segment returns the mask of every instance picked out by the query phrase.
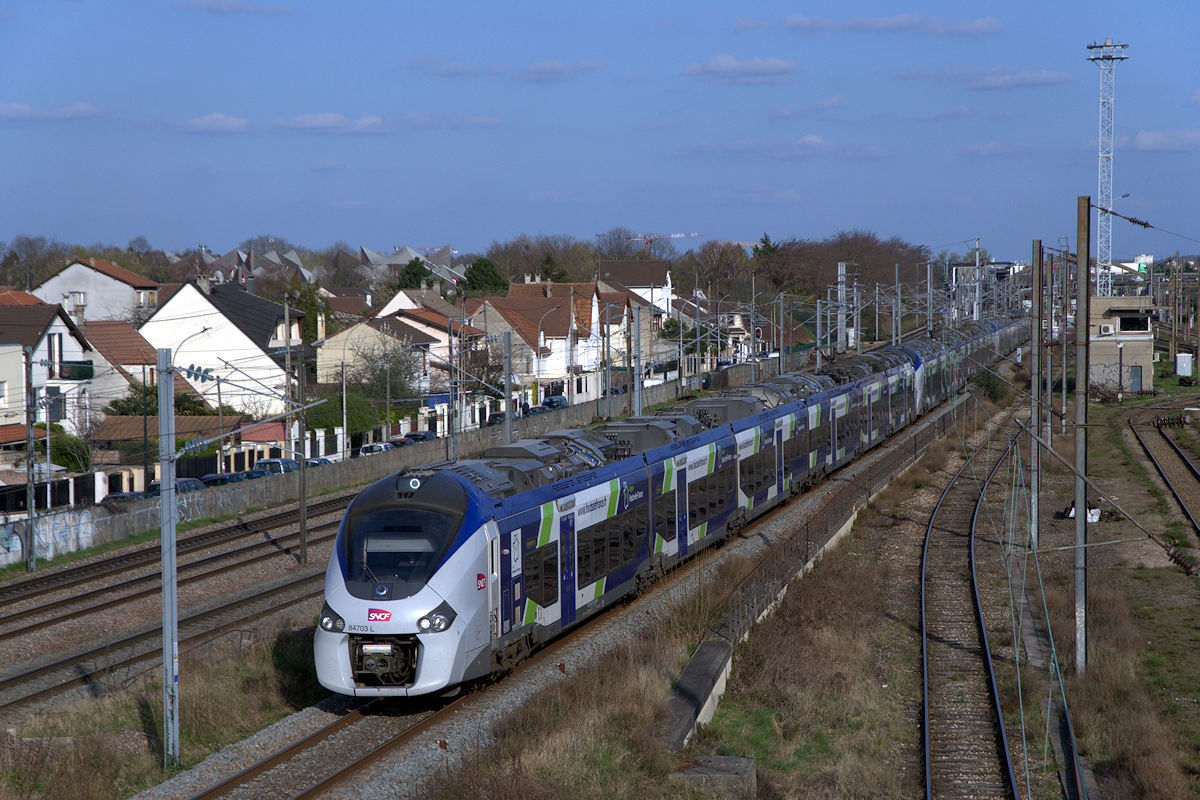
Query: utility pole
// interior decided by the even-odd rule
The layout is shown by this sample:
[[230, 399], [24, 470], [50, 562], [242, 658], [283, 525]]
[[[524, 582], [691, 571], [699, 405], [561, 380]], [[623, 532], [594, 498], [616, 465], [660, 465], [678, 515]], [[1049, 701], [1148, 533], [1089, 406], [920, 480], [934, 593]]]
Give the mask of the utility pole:
[[348, 419], [346, 393], [346, 384], [345, 363], [343, 359], [341, 366], [342, 411], [343, 451], [343, 460], [347, 460], [350, 456], [350, 450], [351, 446], [350, 437], [350, 433], [348, 429]]
[[1063, 262], [1061, 293], [1063, 309], [1062, 313], [1063, 319], [1060, 333], [1061, 353], [1061, 373], [1060, 378], [1061, 402], [1060, 435], [1065, 436], [1067, 421], [1067, 362], [1068, 358], [1066, 333], [1067, 329], [1067, 318], [1070, 306], [1069, 282], [1070, 264], [1069, 241], [1064, 240], [1062, 249], [1064, 253]]
[[33, 347], [23, 347], [24, 353], [26, 426], [26, 493], [27, 513], [26, 534], [23, 546], [27, 573], [36, 571], [36, 559], [35, 506], [36, 502], [33, 469], [34, 448], [33, 427], [34, 393], [32, 382], [32, 365]]
[[981, 288], [982, 284], [981, 277], [981, 255], [979, 245], [979, 237], [976, 237], [975, 260], [976, 265], [975, 272], [975, 298], [972, 317], [975, 322], [980, 321], [981, 313]]
[[819, 298], [816, 302], [816, 344], [815, 348], [816, 354], [816, 367], [818, 370], [822, 368], [822, 355], [821, 342], [823, 334], [822, 325], [822, 302]]
[[505, 442], [509, 444], [513, 443], [513, 432], [512, 425], [515, 412], [515, 405], [513, 401], [512, 384], [512, 330], [504, 332], [505, 350], [505, 387], [506, 397], [504, 427]]
[[220, 382], [221, 380], [219, 376], [215, 376], [216, 386], [217, 386], [219, 433], [222, 438], [218, 444], [218, 474], [224, 475], [224, 443], [223, 438], [224, 434], [223, 427], [223, 402]]
[[1075, 404], [1075, 546], [1074, 550], [1076, 661], [1076, 675], [1085, 675], [1087, 658], [1086, 615], [1087, 577], [1086, 524], [1088, 509], [1085, 477], [1087, 469], [1087, 431], [1089, 372], [1088, 358], [1090, 283], [1089, 277], [1090, 213], [1090, 197], [1080, 195], [1077, 199], [1077, 253], [1076, 279], [1077, 299], [1075, 331], [1076, 349], [1075, 363], [1076, 379]]
[[[1039, 400], [1041, 328], [1043, 249], [1041, 240], [1033, 240], [1032, 251], [1031, 314], [1031, 353], [1030, 432], [1035, 433], [1039, 430], [1040, 412]], [[1036, 552], [1039, 540], [1040, 472], [1040, 447], [1031, 435], [1030, 440], [1030, 511], [1029, 521], [1030, 549]]]
[[448, 396], [446, 458], [453, 461], [456, 457], [456, 449], [454, 437], [455, 407], [456, 368], [454, 352], [453, 321], [448, 319], [447, 325], [448, 339], [449, 392]]
[[933, 303], [932, 280], [932, 263], [927, 261], [926, 264], [926, 276], [927, 290], [926, 295], [927, 299], [926, 320], [926, 335], [931, 338], [933, 333]]
[[847, 300], [846, 289], [846, 262], [837, 262], [837, 340], [836, 351], [839, 355], [845, 353], [847, 346], [846, 315], [846, 304]]
[[896, 293], [894, 321], [895, 321], [895, 338], [893, 342], [894, 345], [899, 345], [902, 339], [902, 292], [899, 274], [899, 265], [894, 263], [895, 277], [895, 289]]
[[390, 380], [390, 361], [385, 366], [385, 386], [386, 406], [385, 437], [390, 441], [392, 433], [391, 424], [391, 403]]
[[878, 342], [879, 340], [878, 332], [879, 328], [879, 284], [875, 283], [874, 316], [873, 341]]
[[1175, 257], [1171, 262], [1170, 314], [1170, 350], [1171, 370], [1175, 369], [1177, 351], [1176, 338], [1178, 311], [1179, 306], [1177, 301], [1178, 291], [1178, 250]]
[[159, 424], [161, 568], [162, 604], [162, 664], [164, 735], [163, 740], [164, 766], [171, 770], [179, 761], [179, 663], [176, 554], [175, 443], [174, 392], [172, 353], [171, 348], [159, 348], [157, 353]]
[[635, 368], [632, 387], [634, 403], [633, 412], [635, 416], [640, 416], [642, 412], [642, 369], [640, 313], [643, 307], [635, 306], [634, 330], [635, 344]]
[[299, 487], [300, 502], [299, 507], [299, 558], [302, 565], [307, 563], [307, 478], [308, 436], [306, 418], [306, 366], [302, 349], [300, 360], [300, 368], [298, 378], [299, 412], [298, 419], [300, 439], [303, 443], [298, 457]]
[[752, 281], [750, 305], [751, 307], [751, 326], [750, 326], [752, 377], [752, 382], [757, 382], [758, 378], [757, 357], [757, 341], [755, 337], [756, 329], [756, 295], [755, 291], [756, 281], [756, 271], [752, 269]]

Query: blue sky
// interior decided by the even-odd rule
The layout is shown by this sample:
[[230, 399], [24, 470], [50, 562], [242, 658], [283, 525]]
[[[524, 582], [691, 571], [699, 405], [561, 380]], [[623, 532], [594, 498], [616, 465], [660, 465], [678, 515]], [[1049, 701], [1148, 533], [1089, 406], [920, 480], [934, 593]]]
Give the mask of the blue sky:
[[[0, 2], [0, 240], [37, 233], [73, 243], [118, 243], [144, 234], [154, 246], [180, 250], [202, 243], [221, 253], [252, 235], [271, 233], [314, 248], [340, 240], [377, 249], [448, 244], [467, 252], [522, 233], [562, 233], [587, 238], [621, 224], [640, 233], [703, 232], [712, 239], [819, 238], [847, 229], [865, 229], [938, 248], [978, 237], [997, 258], [1028, 258], [1031, 238], [1074, 237], [1075, 196], [1096, 194], [1099, 69], [1087, 61], [1086, 45], [1110, 37], [1130, 45], [1116, 76], [1114, 196], [1129, 193], [1117, 208], [1172, 232], [1200, 239], [1194, 196], [1200, 169], [1200, 74], [1190, 56], [1200, 11], [1196, 3], [1024, 2], [977, 4], [647, 2], [634, 4], [403, 2], [396, 0], [25, 0]], [[1194, 241], [1114, 222], [1114, 256], [1200, 251]]]

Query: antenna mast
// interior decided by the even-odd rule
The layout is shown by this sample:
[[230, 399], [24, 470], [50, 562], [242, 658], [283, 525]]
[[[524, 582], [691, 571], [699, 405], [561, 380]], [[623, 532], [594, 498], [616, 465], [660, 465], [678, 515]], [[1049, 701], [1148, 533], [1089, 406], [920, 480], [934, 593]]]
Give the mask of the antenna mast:
[[1128, 45], [1114, 42], [1108, 37], [1103, 44], [1092, 44], [1087, 46], [1090, 53], [1088, 59], [1100, 67], [1100, 101], [1098, 187], [1097, 198], [1098, 212], [1096, 296], [1106, 297], [1112, 295], [1111, 252], [1111, 216], [1107, 210], [1112, 208], [1112, 187], [1114, 116], [1114, 75], [1116, 63], [1128, 58], [1124, 53]]

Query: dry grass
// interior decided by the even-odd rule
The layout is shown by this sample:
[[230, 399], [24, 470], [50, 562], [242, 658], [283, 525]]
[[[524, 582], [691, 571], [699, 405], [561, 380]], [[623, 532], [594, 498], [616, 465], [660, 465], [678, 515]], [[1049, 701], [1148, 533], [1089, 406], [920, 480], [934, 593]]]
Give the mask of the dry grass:
[[[162, 768], [162, 690], [155, 669], [136, 687], [97, 699], [64, 703], [25, 722], [0, 749], [0, 800], [34, 800], [66, 798], [85, 800], [121, 799], [170, 777]], [[180, 670], [181, 765], [186, 769], [223, 745], [242, 739], [323, 696], [311, 666], [311, 628], [287, 631], [271, 642], [229, 642], [222, 653], [207, 652], [200, 657], [183, 657]]]

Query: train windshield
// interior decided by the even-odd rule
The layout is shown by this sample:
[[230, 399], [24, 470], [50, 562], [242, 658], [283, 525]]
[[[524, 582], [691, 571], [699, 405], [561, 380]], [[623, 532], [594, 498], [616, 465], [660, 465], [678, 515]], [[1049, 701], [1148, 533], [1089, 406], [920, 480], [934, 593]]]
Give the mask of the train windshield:
[[393, 508], [369, 511], [352, 519], [350, 532], [351, 564], [351, 580], [371, 583], [408, 584], [414, 588], [424, 584], [432, 575], [455, 534], [459, 518], [433, 510], [409, 508], [401, 510]]

